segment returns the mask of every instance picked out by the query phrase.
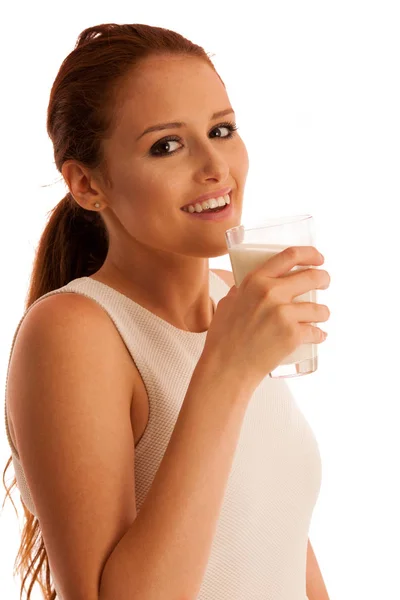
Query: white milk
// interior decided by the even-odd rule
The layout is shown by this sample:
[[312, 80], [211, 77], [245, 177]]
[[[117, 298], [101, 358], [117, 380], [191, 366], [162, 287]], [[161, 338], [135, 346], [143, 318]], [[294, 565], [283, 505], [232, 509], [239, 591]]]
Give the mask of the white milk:
[[[229, 254], [236, 286], [239, 287], [245, 277], [248, 273], [261, 265], [274, 255], [286, 249], [289, 245], [267, 244], [242, 243], [228, 249]], [[285, 365], [296, 363], [306, 360], [312, 359], [317, 356], [317, 344], [308, 343], [301, 345], [291, 354], [286, 357], [280, 364]], [[317, 294], [315, 289], [294, 298], [292, 302], [317, 302]], [[309, 268], [305, 266], [296, 266], [290, 271], [303, 270]], [[316, 326], [316, 323], [311, 324]]]

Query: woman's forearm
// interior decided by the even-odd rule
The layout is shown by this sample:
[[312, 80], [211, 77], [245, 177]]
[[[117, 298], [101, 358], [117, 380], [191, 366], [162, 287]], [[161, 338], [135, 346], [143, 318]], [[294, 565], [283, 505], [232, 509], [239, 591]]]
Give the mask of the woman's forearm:
[[317, 560], [310, 541], [308, 539], [307, 557], [306, 580], [306, 591], [308, 600], [330, 600], [328, 594]]
[[114, 600], [118, 598], [148, 600], [194, 600], [198, 594], [208, 561], [226, 486], [246, 409], [253, 391], [235, 379], [235, 373], [226, 373], [223, 366], [211, 361], [199, 361], [190, 383], [174, 430], [164, 456], [147, 497], [138, 516], [112, 553], [103, 572], [99, 600]]

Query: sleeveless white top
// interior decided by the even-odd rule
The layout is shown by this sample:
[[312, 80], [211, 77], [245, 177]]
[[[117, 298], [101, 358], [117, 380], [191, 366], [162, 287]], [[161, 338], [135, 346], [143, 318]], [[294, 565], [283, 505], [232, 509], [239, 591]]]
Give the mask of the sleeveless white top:
[[[317, 442], [310, 426], [299, 408], [284, 379], [273, 379], [267, 375], [255, 391], [249, 403], [243, 423], [198, 600], [306, 600], [306, 562], [309, 527], [321, 484], [321, 459]], [[74, 292], [91, 298], [101, 305], [115, 324], [141, 375], [148, 393], [150, 408], [148, 426], [135, 448], [135, 466], [137, 513], [142, 507], [169, 442], [193, 372], [203, 350], [207, 332], [190, 332], [178, 329], [111, 287], [87, 277], [80, 277], [60, 288], [45, 294], [29, 307], [18, 324], [11, 347], [10, 358], [19, 328], [25, 316], [32, 306], [46, 297], [57, 293]], [[5, 409], [5, 424], [18, 486], [24, 505], [36, 516], [35, 504], [26, 481], [22, 464], [9, 432]], [[223, 280], [210, 270], [209, 275], [210, 296], [216, 305], [231, 289]], [[57, 583], [53, 574], [53, 583], [57, 592]]]

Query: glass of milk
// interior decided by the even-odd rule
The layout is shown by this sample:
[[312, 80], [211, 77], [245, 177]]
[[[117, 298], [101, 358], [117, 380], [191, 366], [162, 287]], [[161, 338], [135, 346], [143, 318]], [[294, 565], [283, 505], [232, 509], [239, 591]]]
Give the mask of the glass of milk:
[[[247, 227], [240, 225], [226, 231], [225, 235], [236, 287], [240, 286], [244, 278], [248, 273], [267, 261], [272, 256], [291, 246], [315, 246], [315, 238], [314, 221], [312, 215], [299, 215], [273, 218], [262, 221], [257, 227]], [[316, 372], [318, 361], [317, 352], [318, 344], [307, 343], [301, 345], [280, 364], [269, 376], [275, 378], [293, 377]], [[317, 302], [317, 290], [312, 290], [294, 298], [292, 302]], [[290, 272], [317, 267], [311, 266], [295, 266]]]

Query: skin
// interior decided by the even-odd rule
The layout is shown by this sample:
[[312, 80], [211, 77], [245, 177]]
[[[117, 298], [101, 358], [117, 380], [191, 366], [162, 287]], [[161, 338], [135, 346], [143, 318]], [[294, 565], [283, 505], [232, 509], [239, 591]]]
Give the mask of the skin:
[[[75, 200], [84, 208], [94, 210], [94, 204], [98, 202], [110, 236], [109, 251], [103, 266], [91, 277], [111, 286], [180, 329], [191, 331], [208, 331], [214, 310], [209, 295], [209, 258], [227, 254], [224, 231], [241, 223], [243, 195], [249, 164], [246, 146], [237, 131], [228, 140], [229, 130], [224, 126], [216, 127], [225, 121], [235, 122], [235, 114], [230, 114], [211, 120], [212, 113], [232, 107], [225, 88], [213, 69], [199, 58], [166, 56], [146, 59], [126, 80], [119, 93], [117, 122], [110, 138], [105, 141], [104, 148], [112, 187], [108, 186], [99, 173], [85, 168], [75, 161], [68, 161], [63, 165], [62, 174]], [[180, 207], [195, 200], [199, 195], [231, 186], [234, 210], [231, 218], [218, 222], [195, 219], [181, 211]], [[182, 120], [186, 126], [151, 132], [136, 140], [148, 126]], [[158, 144], [157, 148], [164, 156], [149, 156], [150, 149], [164, 137], [171, 135], [178, 136], [179, 141]]]
[[310, 540], [308, 540], [307, 555], [306, 580], [306, 591], [308, 600], [330, 600], [328, 594], [322, 574]]

